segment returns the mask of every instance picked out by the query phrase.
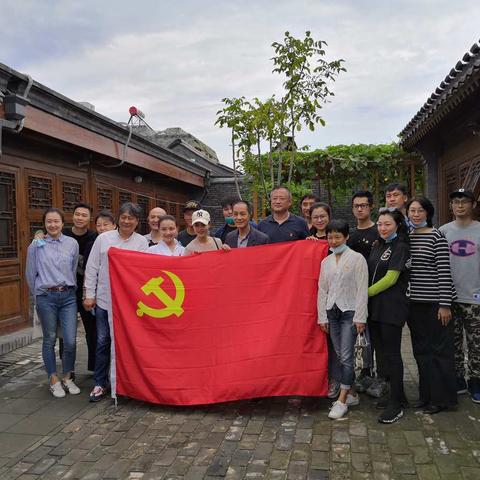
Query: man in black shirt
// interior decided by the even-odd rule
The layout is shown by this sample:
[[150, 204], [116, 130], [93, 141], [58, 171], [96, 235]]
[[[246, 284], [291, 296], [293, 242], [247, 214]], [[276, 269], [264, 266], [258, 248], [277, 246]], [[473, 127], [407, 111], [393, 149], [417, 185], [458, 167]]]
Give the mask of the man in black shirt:
[[[62, 233], [67, 236], [74, 238], [79, 244], [79, 259], [77, 271], [77, 308], [82, 320], [84, 326], [88, 351], [88, 370], [93, 371], [95, 362], [96, 340], [96, 330], [95, 317], [83, 308], [83, 293], [84, 273], [86, 265], [84, 263], [84, 255], [91, 247], [98, 234], [88, 228], [90, 224], [92, 212], [92, 207], [85, 203], [79, 203], [74, 207], [73, 216], [73, 227], [64, 228]], [[63, 350], [63, 343], [60, 339], [60, 357]]]
[[357, 191], [352, 198], [352, 208], [353, 214], [357, 221], [356, 228], [351, 230], [348, 241], [348, 246], [354, 250], [362, 254], [367, 261], [373, 244], [373, 243], [378, 237], [378, 233], [376, 225], [371, 218], [371, 214], [373, 203], [373, 196], [371, 192], [367, 191]]
[[312, 223], [311, 219], [310, 210], [313, 204], [321, 201], [320, 198], [312, 194], [306, 194], [301, 198], [300, 203], [300, 208], [302, 216], [307, 223], [309, 230], [312, 228]]
[[200, 203], [194, 200], [188, 200], [184, 206], [184, 220], [187, 228], [179, 232], [177, 239], [183, 247], [186, 247], [190, 242], [196, 238], [196, 235], [193, 228], [192, 223], [192, 215], [194, 211], [202, 209]]
[[[373, 205], [373, 196], [371, 192], [367, 191], [358, 191], [352, 197], [352, 210], [357, 222], [356, 228], [351, 231], [348, 241], [348, 246], [353, 250], [362, 254], [367, 261], [369, 257], [373, 244], [378, 237], [378, 231], [376, 225], [371, 218], [371, 213]], [[371, 346], [368, 324], [365, 332], [369, 345], [364, 351], [364, 355], [363, 360], [364, 366], [355, 383], [358, 392], [366, 392], [371, 386], [373, 390], [378, 390], [381, 394], [386, 387], [384, 383], [379, 382], [378, 379], [374, 382], [372, 375], [373, 366], [373, 353]]]
[[406, 205], [408, 201], [408, 196], [406, 186], [398, 183], [392, 183], [386, 186], [385, 193], [385, 200], [387, 208], [396, 208], [402, 212], [406, 218]]
[[221, 239], [222, 243], [225, 243], [226, 236], [230, 233], [237, 230], [233, 217], [233, 204], [240, 199], [239, 198], [233, 197], [224, 197], [221, 201], [222, 211], [225, 221], [224, 225], [223, 225], [214, 232], [213, 236]]

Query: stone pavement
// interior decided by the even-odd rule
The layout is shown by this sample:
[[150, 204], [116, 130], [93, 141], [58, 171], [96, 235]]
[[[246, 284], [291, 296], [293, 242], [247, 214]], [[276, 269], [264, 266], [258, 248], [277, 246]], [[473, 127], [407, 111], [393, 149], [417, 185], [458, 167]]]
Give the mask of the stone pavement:
[[[87, 398], [92, 379], [86, 372], [85, 344], [80, 337], [76, 376], [83, 393], [56, 400], [49, 394], [41, 359], [41, 341], [37, 342], [0, 357], [0, 478], [17, 479], [230, 479], [417, 479], [480, 480], [480, 406], [474, 404], [465, 396], [461, 397], [458, 411], [429, 416], [408, 409], [404, 420], [389, 426], [378, 424], [373, 400], [363, 395], [360, 406], [353, 407], [345, 420], [331, 421], [326, 417], [330, 401], [313, 398], [271, 398], [197, 407], [174, 407], [151, 405], [128, 399], [120, 399], [117, 408], [110, 399], [90, 405]], [[406, 330], [404, 345], [406, 365], [407, 395], [414, 400], [416, 371]]]

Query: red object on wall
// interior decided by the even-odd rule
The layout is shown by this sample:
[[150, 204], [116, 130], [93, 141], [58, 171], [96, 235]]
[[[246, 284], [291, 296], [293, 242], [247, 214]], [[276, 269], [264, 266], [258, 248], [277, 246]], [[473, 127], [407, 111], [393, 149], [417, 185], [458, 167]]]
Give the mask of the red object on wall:
[[118, 394], [154, 403], [181, 405], [207, 404], [249, 398], [292, 395], [323, 396], [327, 393], [328, 374], [326, 337], [317, 324], [316, 298], [320, 263], [327, 253], [328, 247], [325, 241], [314, 242], [309, 240], [248, 248], [211, 252], [185, 257], [170, 257], [134, 252], [112, 248], [109, 252], [116, 356], [116, 390]]

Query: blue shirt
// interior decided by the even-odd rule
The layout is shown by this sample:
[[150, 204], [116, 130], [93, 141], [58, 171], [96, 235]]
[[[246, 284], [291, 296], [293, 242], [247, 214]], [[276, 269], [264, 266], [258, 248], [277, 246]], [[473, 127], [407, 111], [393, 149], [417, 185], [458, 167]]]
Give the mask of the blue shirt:
[[289, 218], [280, 224], [274, 219], [272, 214], [258, 224], [258, 230], [268, 235], [270, 239], [270, 243], [276, 243], [289, 241], [302, 240], [308, 237], [310, 234], [306, 221], [302, 218], [289, 212]]
[[26, 268], [26, 280], [33, 295], [38, 295], [44, 293], [48, 288], [64, 286], [76, 286], [76, 274], [79, 255], [79, 246], [77, 241], [62, 234], [55, 239], [47, 235], [43, 246], [39, 246], [37, 242], [31, 243], [28, 248]]

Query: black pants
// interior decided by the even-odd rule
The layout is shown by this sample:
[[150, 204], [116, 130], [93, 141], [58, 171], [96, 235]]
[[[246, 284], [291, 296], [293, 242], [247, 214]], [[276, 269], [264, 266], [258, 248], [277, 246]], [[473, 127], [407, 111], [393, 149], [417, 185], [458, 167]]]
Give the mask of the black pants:
[[[77, 296], [77, 308], [82, 320], [84, 327], [88, 353], [88, 360], [87, 367], [89, 371], [94, 371], [95, 367], [95, 360], [97, 339], [96, 322], [95, 316], [90, 312], [86, 311], [83, 307], [83, 299]], [[61, 337], [59, 340], [59, 354], [61, 359], [63, 352], [63, 340]]]
[[419, 372], [419, 399], [423, 402], [438, 406], [448, 407], [457, 404], [455, 373], [453, 328], [455, 323], [451, 320], [447, 326], [443, 326], [438, 319], [438, 303], [423, 303], [411, 301], [408, 323], [411, 333], [412, 346]]
[[401, 351], [402, 327], [380, 322], [369, 322], [370, 335], [373, 348], [375, 351], [377, 363], [377, 373], [379, 377], [386, 378], [390, 383], [390, 392], [389, 405], [396, 407], [400, 407], [402, 403], [406, 401], [403, 382], [404, 370]]

